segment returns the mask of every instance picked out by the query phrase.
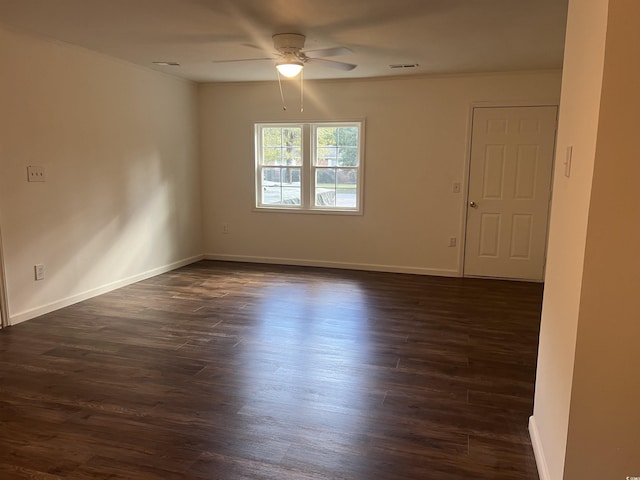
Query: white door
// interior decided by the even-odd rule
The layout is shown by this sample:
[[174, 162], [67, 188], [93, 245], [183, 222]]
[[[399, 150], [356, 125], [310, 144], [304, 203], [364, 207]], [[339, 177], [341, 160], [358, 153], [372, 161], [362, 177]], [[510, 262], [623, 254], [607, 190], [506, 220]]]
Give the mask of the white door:
[[544, 273], [550, 192], [557, 117], [557, 106], [533, 107], [475, 108], [473, 114], [464, 268], [464, 275], [542, 281]]

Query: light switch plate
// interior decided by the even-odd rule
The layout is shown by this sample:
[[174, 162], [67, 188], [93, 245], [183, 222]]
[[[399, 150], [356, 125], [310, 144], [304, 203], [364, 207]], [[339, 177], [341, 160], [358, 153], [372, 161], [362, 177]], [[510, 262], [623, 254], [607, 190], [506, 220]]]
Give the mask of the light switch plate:
[[564, 174], [566, 177], [570, 177], [571, 172], [572, 154], [573, 147], [572, 146], [568, 146], [566, 152], [566, 156], [564, 165], [565, 169]]
[[45, 265], [43, 264], [36, 264], [34, 266], [35, 280], [37, 281], [44, 280], [45, 278]]

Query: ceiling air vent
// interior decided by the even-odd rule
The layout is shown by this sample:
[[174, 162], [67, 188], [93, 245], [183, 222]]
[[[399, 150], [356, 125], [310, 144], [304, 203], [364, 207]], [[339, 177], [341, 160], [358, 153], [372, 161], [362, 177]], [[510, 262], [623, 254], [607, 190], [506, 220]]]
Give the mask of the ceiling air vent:
[[392, 69], [404, 69], [415, 68], [419, 66], [419, 64], [415, 63], [413, 64], [391, 64], [388, 66]]

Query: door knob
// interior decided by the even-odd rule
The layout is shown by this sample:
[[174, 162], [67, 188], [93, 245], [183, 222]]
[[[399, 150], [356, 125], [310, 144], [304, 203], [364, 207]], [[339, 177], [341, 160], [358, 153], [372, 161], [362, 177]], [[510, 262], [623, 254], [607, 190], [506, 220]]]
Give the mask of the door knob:
[[478, 206], [475, 201], [470, 201], [469, 204], [470, 207], [473, 208], [477, 208]]

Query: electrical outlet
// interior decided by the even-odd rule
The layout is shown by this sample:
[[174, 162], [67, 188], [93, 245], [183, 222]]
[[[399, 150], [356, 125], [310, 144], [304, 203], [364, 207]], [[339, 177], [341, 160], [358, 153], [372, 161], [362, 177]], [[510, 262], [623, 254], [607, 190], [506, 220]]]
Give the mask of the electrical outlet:
[[36, 264], [35, 266], [34, 264], [35, 280], [37, 281], [44, 280], [45, 278], [45, 265], [43, 264]]
[[455, 247], [457, 244], [457, 238], [455, 237], [450, 237], [449, 240], [449, 247]]
[[227, 223], [223, 223], [222, 226], [222, 233], [225, 234], [229, 234], [230, 232], [229, 228], [229, 224]]
[[27, 172], [28, 176], [27, 177], [28, 182], [45, 182], [46, 180], [44, 166], [27, 166]]

